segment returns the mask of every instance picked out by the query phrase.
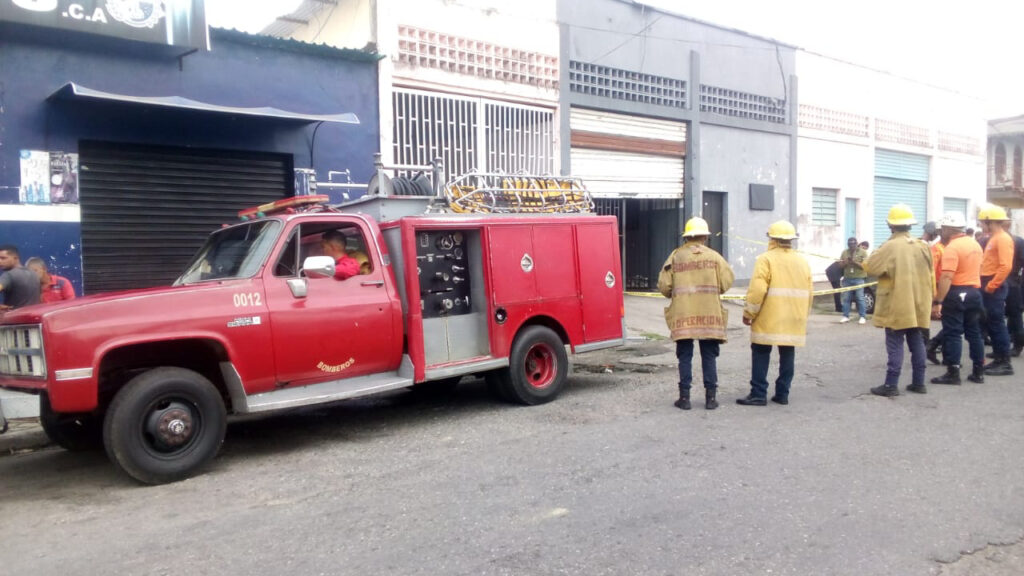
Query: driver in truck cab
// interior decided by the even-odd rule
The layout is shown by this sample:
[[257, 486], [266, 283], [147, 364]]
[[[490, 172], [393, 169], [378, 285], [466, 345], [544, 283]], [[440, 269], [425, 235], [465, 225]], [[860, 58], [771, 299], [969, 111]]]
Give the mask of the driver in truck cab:
[[336, 230], [330, 230], [323, 233], [321, 240], [321, 247], [324, 255], [334, 258], [336, 263], [334, 278], [338, 280], [345, 280], [360, 273], [360, 263], [346, 252], [346, 238], [344, 234]]

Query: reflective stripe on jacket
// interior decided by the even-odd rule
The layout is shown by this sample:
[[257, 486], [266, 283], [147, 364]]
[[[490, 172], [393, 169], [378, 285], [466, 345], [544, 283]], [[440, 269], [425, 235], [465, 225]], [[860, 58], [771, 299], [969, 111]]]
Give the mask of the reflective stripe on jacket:
[[873, 324], [878, 327], [900, 330], [916, 327], [930, 328], [931, 304], [935, 295], [935, 279], [931, 248], [922, 240], [910, 237], [908, 232], [896, 232], [873, 253], [865, 264], [865, 268], [871, 276], [877, 277], [876, 304], [873, 317]]
[[659, 274], [658, 288], [662, 295], [671, 299], [670, 305], [665, 308], [665, 318], [672, 340], [701, 339], [726, 340], [727, 313], [718, 297], [732, 286], [734, 274], [728, 263], [715, 251], [699, 242], [689, 241], [674, 251], [665, 262]]
[[751, 319], [751, 342], [764, 345], [804, 346], [807, 321], [813, 298], [813, 287], [810, 268], [805, 259], [791, 248], [780, 247], [776, 241], [771, 240], [767, 251], [757, 258], [746, 296], [744, 317]]

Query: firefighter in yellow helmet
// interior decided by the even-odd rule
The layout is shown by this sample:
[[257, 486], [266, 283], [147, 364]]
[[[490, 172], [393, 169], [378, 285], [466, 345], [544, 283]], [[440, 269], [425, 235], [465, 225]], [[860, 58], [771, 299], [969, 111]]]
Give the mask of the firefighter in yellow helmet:
[[903, 344], [905, 339], [911, 355], [912, 379], [907, 391], [926, 394], [925, 384], [926, 354], [923, 329], [929, 329], [931, 321], [931, 304], [935, 296], [935, 280], [931, 248], [922, 240], [910, 236], [911, 226], [917, 222], [909, 206], [897, 203], [890, 209], [887, 220], [892, 235], [866, 261], [864, 268], [869, 274], [878, 278], [877, 301], [873, 318], [874, 325], [885, 329], [887, 358], [887, 369], [884, 384], [870, 389], [872, 394], [888, 397], [899, 395], [898, 383], [902, 368], [904, 356]]
[[757, 258], [746, 296], [746, 303], [743, 314], [743, 323], [751, 328], [752, 372], [750, 394], [737, 400], [738, 405], [765, 406], [768, 386], [767, 376], [772, 346], [778, 346], [780, 361], [779, 375], [775, 382], [775, 393], [771, 400], [779, 404], [787, 404], [794, 372], [795, 347], [804, 345], [807, 321], [813, 298], [813, 288], [810, 268], [804, 257], [792, 249], [792, 241], [798, 237], [794, 225], [781, 219], [768, 228], [769, 245], [768, 250]]
[[994, 376], [1013, 375], [1014, 371], [1010, 361], [1010, 338], [1006, 323], [1005, 314], [1006, 304], [1009, 288], [1007, 281], [1013, 266], [1014, 254], [1014, 241], [1002, 225], [1010, 219], [1002, 207], [989, 203], [979, 212], [978, 221], [989, 238], [985, 244], [980, 272], [982, 290], [981, 294], [986, 316], [984, 321], [991, 340], [993, 361], [984, 366], [984, 374]]
[[707, 222], [697, 216], [686, 223], [683, 234], [684, 244], [672, 252], [664, 264], [659, 274], [658, 288], [662, 295], [672, 300], [664, 312], [671, 338], [676, 341], [676, 353], [679, 363], [679, 398], [674, 405], [683, 410], [691, 409], [690, 396], [694, 339], [699, 342], [705, 394], [705, 408], [709, 410], [717, 408], [717, 360], [721, 342], [726, 341], [727, 314], [719, 297], [733, 285], [734, 274], [730, 266], [720, 255], [705, 244], [710, 234]]

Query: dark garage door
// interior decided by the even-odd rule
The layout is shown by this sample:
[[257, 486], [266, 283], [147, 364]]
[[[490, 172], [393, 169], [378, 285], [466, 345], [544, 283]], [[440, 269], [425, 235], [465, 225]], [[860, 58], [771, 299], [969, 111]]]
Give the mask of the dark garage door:
[[209, 233], [223, 224], [237, 222], [237, 210], [279, 199], [293, 194], [292, 160], [290, 155], [90, 142], [81, 142], [80, 147], [80, 193], [84, 289], [87, 294], [126, 289], [168, 285], [176, 278]]

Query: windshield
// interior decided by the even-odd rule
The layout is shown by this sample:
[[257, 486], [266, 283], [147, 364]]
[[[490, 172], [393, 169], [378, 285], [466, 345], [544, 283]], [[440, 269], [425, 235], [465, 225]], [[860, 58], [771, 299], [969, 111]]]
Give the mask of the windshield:
[[246, 224], [238, 225], [223, 229], [212, 234], [174, 285], [180, 285], [206, 281], [250, 277], [257, 273], [274, 245], [282, 225], [278, 220], [265, 220]]

